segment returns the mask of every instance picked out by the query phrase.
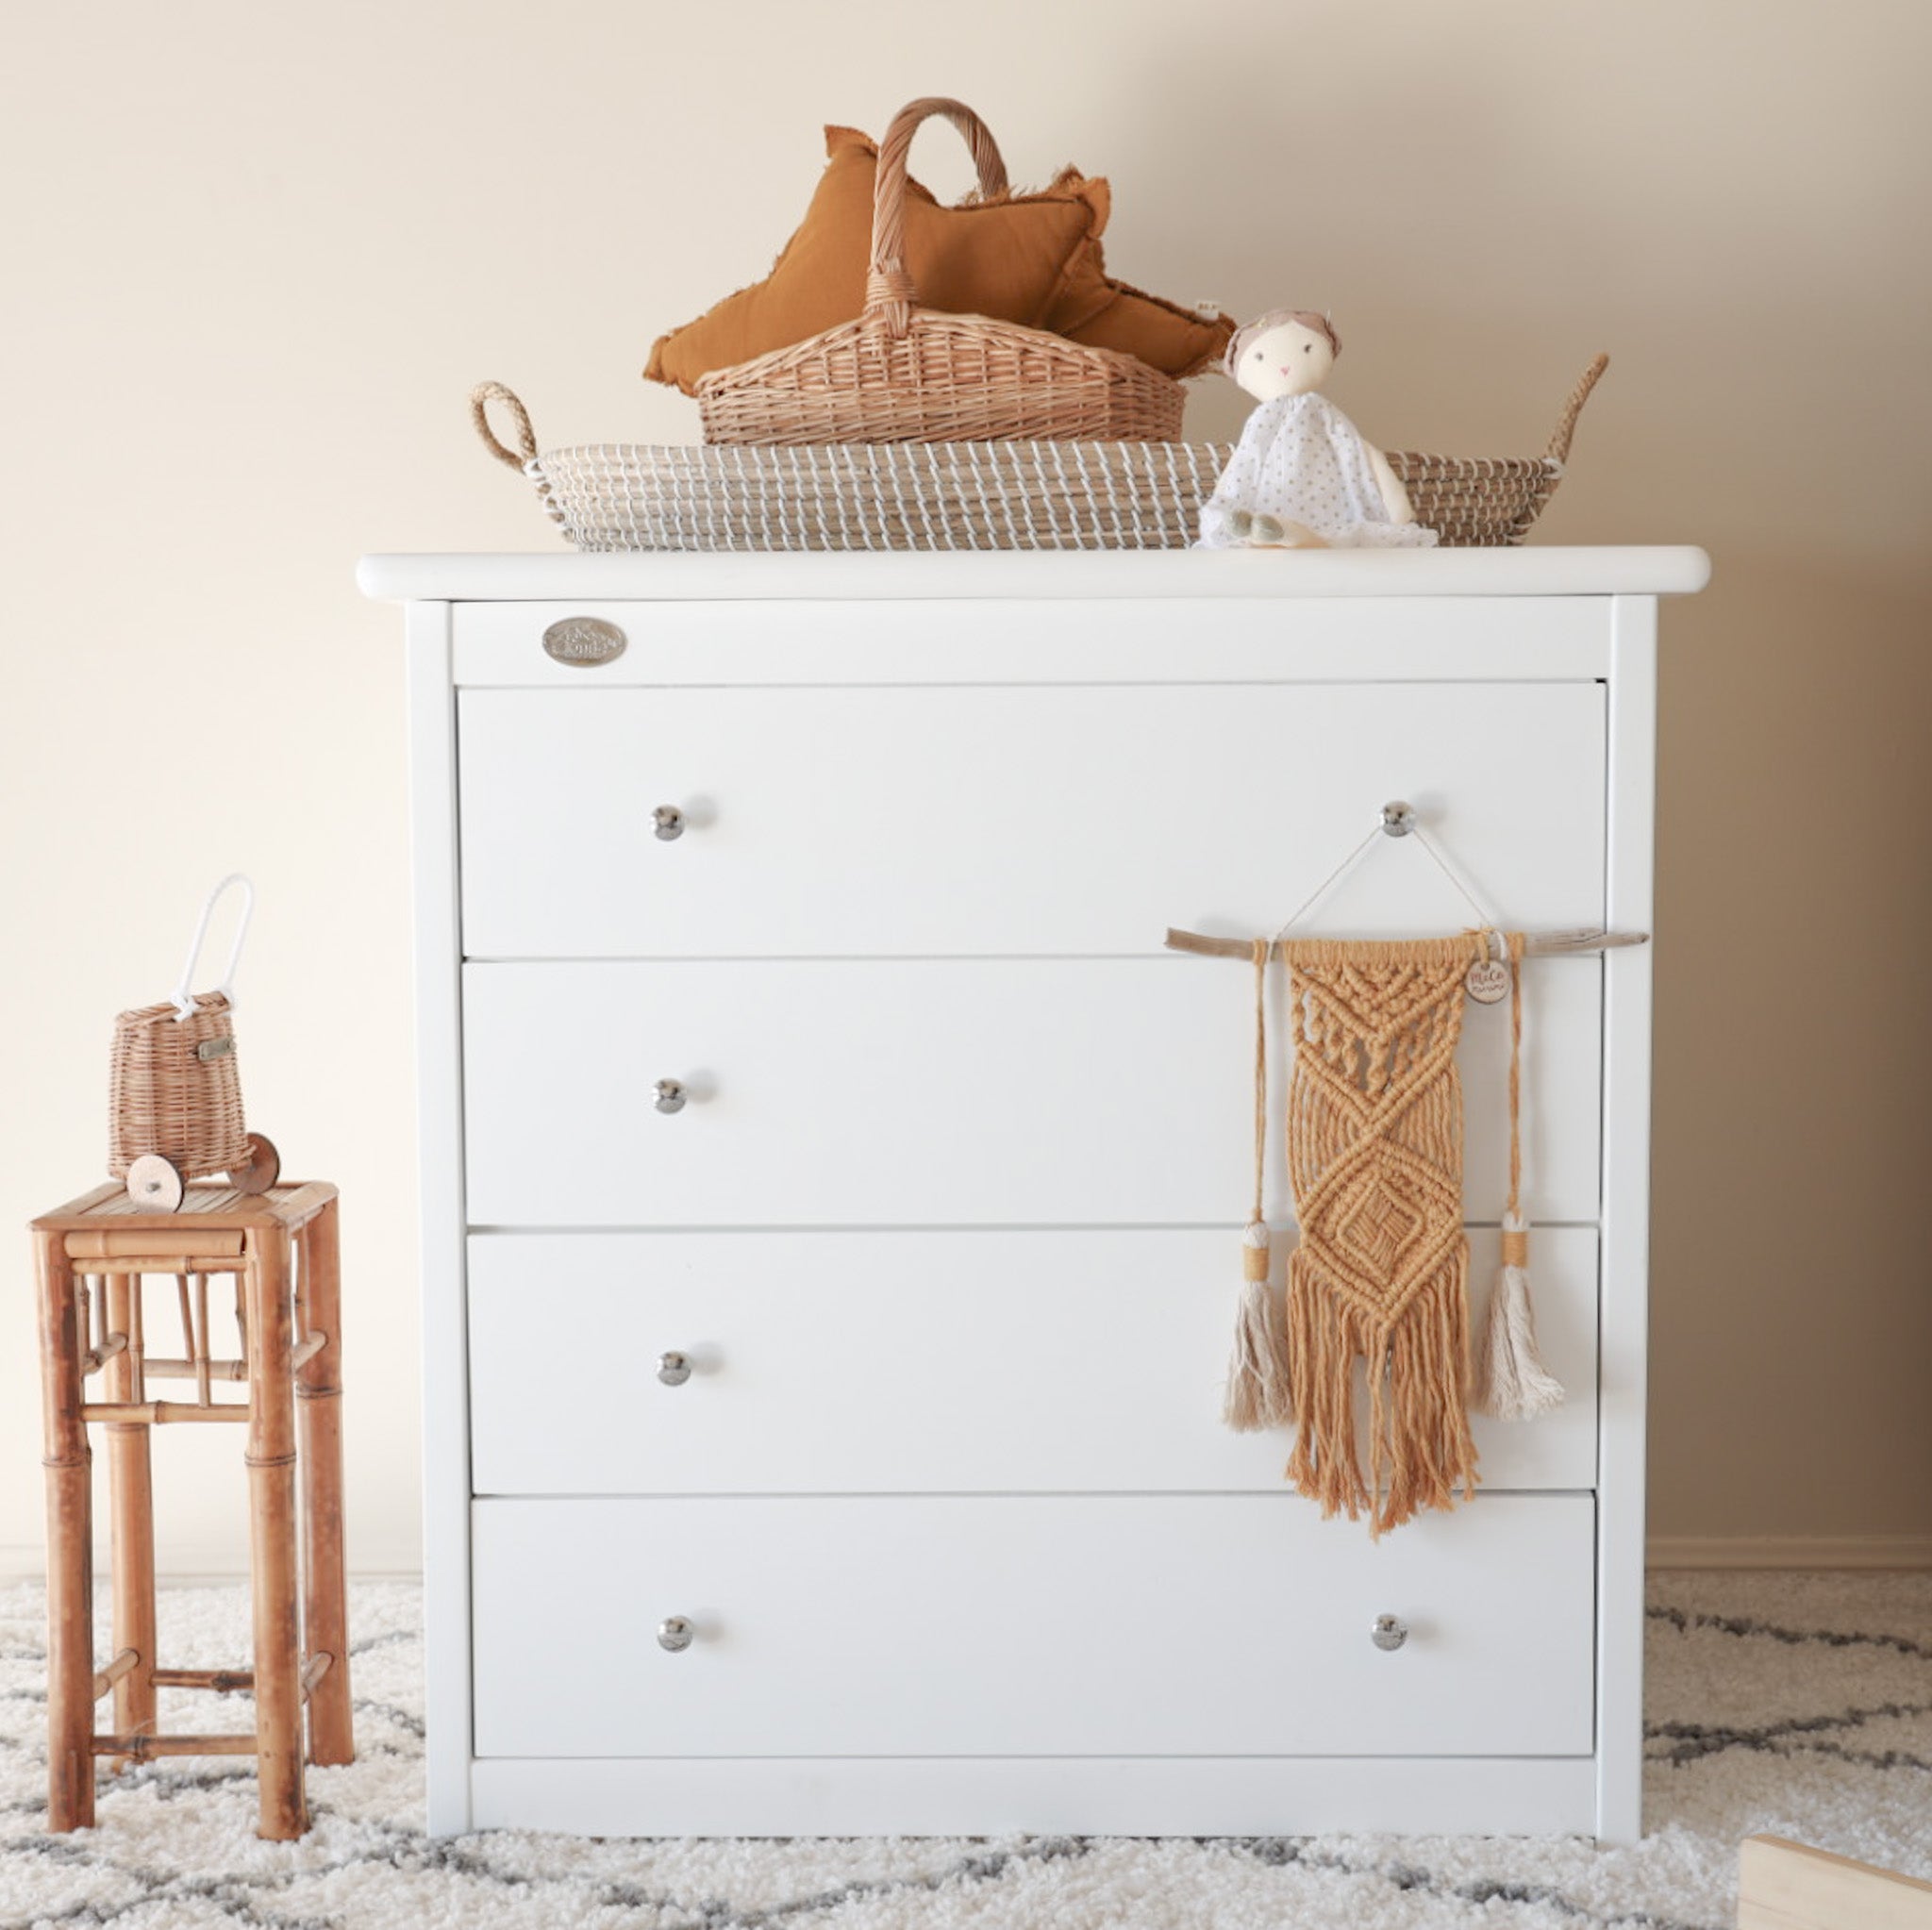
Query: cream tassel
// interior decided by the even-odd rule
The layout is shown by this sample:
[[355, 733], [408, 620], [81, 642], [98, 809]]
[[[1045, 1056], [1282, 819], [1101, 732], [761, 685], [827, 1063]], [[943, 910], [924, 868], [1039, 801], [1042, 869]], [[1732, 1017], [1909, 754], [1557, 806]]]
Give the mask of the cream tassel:
[[1547, 1370], [1538, 1349], [1527, 1272], [1528, 1226], [1519, 1214], [1505, 1217], [1502, 1245], [1503, 1262], [1490, 1303], [1478, 1352], [1476, 1406], [1480, 1411], [1499, 1420], [1531, 1420], [1560, 1406], [1567, 1396], [1562, 1386]]
[[1544, 1364], [1538, 1348], [1528, 1276], [1528, 1224], [1521, 1211], [1520, 1072], [1522, 934], [1513, 932], [1508, 939], [1511, 983], [1511, 1053], [1508, 1084], [1510, 1129], [1509, 1199], [1503, 1221], [1501, 1270], [1491, 1298], [1475, 1360], [1474, 1406], [1484, 1414], [1506, 1421], [1532, 1420], [1562, 1405], [1567, 1392]]
[[1245, 1283], [1224, 1395], [1223, 1420], [1234, 1431], [1251, 1432], [1287, 1424], [1292, 1417], [1287, 1373], [1287, 1339], [1284, 1297], [1271, 1283], [1270, 1236], [1267, 1226], [1257, 1220], [1249, 1225], [1244, 1236], [1243, 1265]]
[[1243, 1243], [1243, 1290], [1223, 1404], [1223, 1423], [1235, 1431], [1257, 1431], [1288, 1423], [1291, 1419], [1288, 1369], [1285, 1298], [1273, 1288], [1269, 1231], [1264, 1220], [1263, 1185], [1267, 1117], [1266, 1097], [1266, 966], [1273, 946], [1266, 938], [1254, 940], [1256, 977], [1255, 1141], [1254, 1203]]

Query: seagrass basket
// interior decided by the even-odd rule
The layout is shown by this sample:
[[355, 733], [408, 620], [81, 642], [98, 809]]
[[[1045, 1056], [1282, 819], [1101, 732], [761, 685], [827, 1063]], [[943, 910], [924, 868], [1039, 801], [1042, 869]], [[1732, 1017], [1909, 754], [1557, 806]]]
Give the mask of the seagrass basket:
[[[225, 1173], [240, 1191], [264, 1192], [279, 1174], [279, 1161], [272, 1143], [245, 1126], [236, 1054], [230, 992], [253, 906], [253, 886], [237, 873], [218, 883], [204, 907], [177, 990], [164, 1002], [122, 1012], [115, 1019], [109, 1068], [109, 1174], [123, 1181], [137, 1205], [166, 1212], [180, 1206], [187, 1182]], [[229, 884], [241, 884], [247, 895], [224, 981], [213, 992], [191, 994], [189, 988], [215, 903]]]
[[[1167, 441], [893, 442], [750, 447], [605, 444], [539, 451], [528, 413], [511, 391], [487, 382], [471, 395], [472, 422], [492, 456], [529, 477], [544, 508], [575, 547], [588, 551], [1141, 550], [1187, 548], [1198, 537], [1200, 505], [1212, 492], [1233, 445]], [[1520, 545], [1561, 479], [1578, 414], [1608, 361], [1599, 355], [1572, 391], [1542, 456], [1471, 459], [1389, 450], [1387, 459], [1407, 489], [1417, 517], [1447, 546]], [[498, 440], [488, 420], [491, 404], [510, 414], [514, 448]]]
[[910, 143], [920, 123], [938, 113], [951, 120], [969, 142], [985, 196], [1006, 192], [1007, 174], [991, 135], [973, 110], [954, 99], [924, 98], [899, 110], [881, 142], [876, 168], [872, 241], [865, 306], [860, 317], [795, 344], [705, 375], [695, 385], [705, 441], [716, 444], [784, 444], [948, 442], [1003, 440], [1166, 441], [1179, 436], [1185, 396], [1181, 383], [1126, 354], [1080, 345], [1056, 334], [993, 319], [923, 308], [904, 258], [904, 205]]

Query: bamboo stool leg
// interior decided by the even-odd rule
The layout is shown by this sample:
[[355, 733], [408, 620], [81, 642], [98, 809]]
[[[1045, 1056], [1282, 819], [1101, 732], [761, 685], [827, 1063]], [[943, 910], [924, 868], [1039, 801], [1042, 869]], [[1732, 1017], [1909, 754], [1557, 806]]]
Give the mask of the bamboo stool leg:
[[82, 1406], [81, 1351], [75, 1273], [60, 1233], [43, 1232], [36, 1236], [38, 1273], [48, 1553], [49, 1689], [48, 1700], [49, 1828], [58, 1833], [93, 1825], [95, 1812], [92, 1739], [93, 1728], [92, 1602], [91, 1462]]
[[[115, 1734], [125, 1736], [154, 1733], [158, 1707], [153, 1676], [156, 1661], [155, 1550], [150, 1428], [145, 1423], [110, 1423], [106, 1425], [110, 1497], [113, 1622], [115, 1655], [132, 1649], [137, 1660], [114, 1686]], [[111, 1273], [102, 1281], [108, 1331], [126, 1336], [126, 1345], [104, 1363], [105, 1389], [108, 1401], [137, 1403], [145, 1401], [137, 1305], [141, 1291], [140, 1275]]]
[[332, 1200], [301, 1231], [297, 1334], [322, 1333], [323, 1348], [297, 1370], [296, 1394], [305, 1534], [305, 1625], [310, 1668], [323, 1654], [330, 1658], [308, 1701], [308, 1760], [324, 1766], [354, 1761], [348, 1648], [342, 1497], [340, 1305], [340, 1241], [337, 1202]]
[[246, 1459], [250, 1493], [255, 1689], [260, 1837], [291, 1840], [306, 1831], [301, 1728], [302, 1702], [295, 1523], [295, 1462], [288, 1235], [283, 1230], [250, 1227], [244, 1244], [249, 1410]]

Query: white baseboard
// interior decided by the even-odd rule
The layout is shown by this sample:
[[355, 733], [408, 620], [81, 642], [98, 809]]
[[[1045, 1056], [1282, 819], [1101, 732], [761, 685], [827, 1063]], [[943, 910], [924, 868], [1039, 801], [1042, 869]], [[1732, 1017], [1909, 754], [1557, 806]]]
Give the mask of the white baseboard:
[[[1932, 1570], [1932, 1535], [1845, 1537], [1651, 1537], [1646, 1545], [1646, 1566], [1657, 1570]], [[246, 1568], [219, 1561], [191, 1562], [163, 1569], [158, 1579], [165, 1587], [215, 1586], [245, 1581]], [[37, 1544], [0, 1544], [0, 1585], [43, 1580], [44, 1550]], [[353, 1580], [421, 1581], [420, 1570], [398, 1563], [391, 1566], [351, 1566]]]
[[1839, 1537], [1651, 1537], [1646, 1547], [1647, 1567], [1659, 1570], [1932, 1570], [1932, 1535]]
[[[174, 1563], [161, 1563], [157, 1577], [158, 1587], [175, 1588], [244, 1585], [249, 1577], [246, 1567], [226, 1557], [189, 1550]], [[0, 1585], [43, 1582], [45, 1573], [44, 1551], [40, 1543], [0, 1545]], [[399, 1561], [391, 1566], [350, 1565], [350, 1580], [421, 1583], [421, 1568]], [[110, 1572], [106, 1550], [96, 1550], [96, 1576], [104, 1576]]]

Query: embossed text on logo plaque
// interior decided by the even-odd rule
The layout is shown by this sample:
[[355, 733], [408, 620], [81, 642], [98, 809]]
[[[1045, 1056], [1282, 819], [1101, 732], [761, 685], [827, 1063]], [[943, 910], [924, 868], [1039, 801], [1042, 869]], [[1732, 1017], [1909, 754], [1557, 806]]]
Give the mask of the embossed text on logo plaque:
[[553, 624], [543, 632], [542, 644], [547, 655], [559, 663], [571, 667], [592, 668], [607, 664], [621, 656], [628, 645], [625, 633], [612, 623], [578, 615]]

